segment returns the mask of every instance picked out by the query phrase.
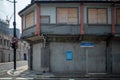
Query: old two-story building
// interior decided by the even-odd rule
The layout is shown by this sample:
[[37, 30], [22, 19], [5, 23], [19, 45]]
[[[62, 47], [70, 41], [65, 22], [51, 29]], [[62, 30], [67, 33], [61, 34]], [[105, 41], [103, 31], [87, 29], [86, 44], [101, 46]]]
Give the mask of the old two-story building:
[[116, 74], [120, 74], [120, 20], [120, 1], [118, 0], [32, 0], [30, 4], [22, 10], [19, 13], [22, 19], [22, 38], [30, 43], [29, 64], [29, 68], [32, 70], [42, 72], [47, 72], [59, 74], [87, 74], [91, 73]]

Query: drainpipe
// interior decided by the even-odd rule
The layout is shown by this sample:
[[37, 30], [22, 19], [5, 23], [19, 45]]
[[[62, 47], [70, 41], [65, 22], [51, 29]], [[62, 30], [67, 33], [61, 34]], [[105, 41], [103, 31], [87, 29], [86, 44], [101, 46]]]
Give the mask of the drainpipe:
[[29, 69], [32, 70], [33, 70], [33, 65], [32, 67], [33, 63], [33, 44], [30, 44], [30, 59], [29, 63], [30, 65]]
[[111, 41], [113, 36], [111, 34], [106, 40], [106, 72], [109, 74], [113, 73], [112, 72], [112, 60], [111, 47], [111, 43], [112, 45]]
[[47, 46], [47, 34], [42, 34], [42, 35], [44, 42], [44, 46], [42, 47], [46, 48]]

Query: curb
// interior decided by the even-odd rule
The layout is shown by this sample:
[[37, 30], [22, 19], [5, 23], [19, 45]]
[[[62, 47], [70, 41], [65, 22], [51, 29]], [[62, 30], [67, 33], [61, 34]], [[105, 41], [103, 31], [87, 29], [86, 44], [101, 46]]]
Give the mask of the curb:
[[7, 74], [11, 76], [16, 76], [20, 75], [20, 74], [28, 69], [28, 66], [26, 64], [25, 66], [19, 67], [15, 70], [11, 69], [7, 71]]

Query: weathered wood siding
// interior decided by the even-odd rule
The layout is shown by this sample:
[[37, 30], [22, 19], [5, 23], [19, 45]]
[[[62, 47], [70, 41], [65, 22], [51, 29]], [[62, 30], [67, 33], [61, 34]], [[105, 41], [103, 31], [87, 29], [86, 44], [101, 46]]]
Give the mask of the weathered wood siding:
[[23, 37], [29, 37], [34, 35], [35, 30], [36, 26], [35, 25], [31, 27], [23, 30], [22, 38]]
[[62, 34], [67, 35], [65, 34], [71, 35], [80, 34], [80, 26], [78, 25], [58, 25], [54, 24], [52, 25], [42, 25], [41, 28], [41, 33], [50, 34]]

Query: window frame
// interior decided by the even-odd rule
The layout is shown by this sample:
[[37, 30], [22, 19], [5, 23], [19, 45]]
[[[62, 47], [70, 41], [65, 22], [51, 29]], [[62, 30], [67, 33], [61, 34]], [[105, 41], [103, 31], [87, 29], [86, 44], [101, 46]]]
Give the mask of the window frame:
[[[31, 27], [35, 25], [35, 12], [33, 11], [30, 12], [25, 15], [25, 28], [24, 29], [30, 28]], [[31, 14], [32, 12], [33, 14], [33, 25], [28, 27], [26, 25], [26, 17]]]
[[[50, 16], [48, 15], [40, 15], [40, 24], [50, 24]], [[47, 23], [41, 23], [41, 17], [48, 17], [49, 19], [48, 18], [49, 22]]]
[[120, 11], [120, 8], [116, 8], [116, 24], [119, 25], [120, 25], [120, 23], [118, 23], [118, 18], [117, 15], [118, 17], [117, 13], [119, 9]]
[[[58, 15], [57, 9], [61, 8], [65, 9], [63, 8], [68, 8], [68, 9], [72, 8], [76, 8], [77, 10], [77, 24], [71, 24], [74, 25], [78, 25], [80, 20], [79, 17], [79, 8], [77, 7], [56, 7], [56, 24], [66, 24], [64, 23], [58, 23], [57, 17]], [[70, 23], [65, 23], [68, 24]]]
[[[108, 8], [98, 8], [92, 7], [94, 8], [87, 8], [87, 24], [94, 25], [104, 25], [108, 24]], [[88, 13], [89, 15], [88, 10], [90, 9], [105, 9], [106, 13], [106, 23], [105, 24], [103, 23], [98, 24], [98, 22], [96, 23], [89, 23], [89, 18]]]

